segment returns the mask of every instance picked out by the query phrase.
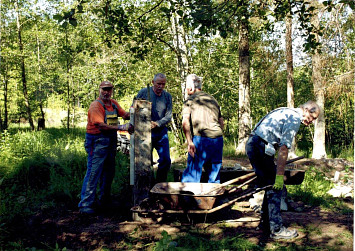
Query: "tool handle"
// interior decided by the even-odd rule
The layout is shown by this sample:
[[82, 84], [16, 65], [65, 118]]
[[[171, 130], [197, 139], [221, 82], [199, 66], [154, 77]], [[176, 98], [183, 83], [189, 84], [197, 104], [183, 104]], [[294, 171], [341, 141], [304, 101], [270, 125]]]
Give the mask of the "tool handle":
[[286, 164], [289, 164], [298, 160], [305, 158], [304, 156], [300, 156], [293, 159], [289, 159], [291, 160], [286, 161]]

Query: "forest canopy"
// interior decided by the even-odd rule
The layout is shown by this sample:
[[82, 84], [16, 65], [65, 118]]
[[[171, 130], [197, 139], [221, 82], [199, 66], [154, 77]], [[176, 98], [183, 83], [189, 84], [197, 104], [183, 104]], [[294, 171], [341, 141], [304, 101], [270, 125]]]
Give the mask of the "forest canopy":
[[[174, 122], [179, 132], [182, 104], [184, 97], [184, 82], [187, 74], [194, 73], [203, 77], [203, 89], [218, 99], [226, 124], [225, 133], [227, 138], [238, 141], [244, 134], [240, 130], [245, 123], [244, 135], [264, 114], [277, 107], [289, 105], [288, 68], [285, 37], [290, 35], [292, 43], [292, 103], [296, 107], [311, 98], [323, 102], [325, 126], [324, 130], [326, 147], [352, 147], [354, 127], [354, 85], [355, 25], [354, 2], [344, 0], [332, 1], [328, 0], [252, 1], [243, 0], [231, 1], [197, 0], [192, 1], [178, 0], [136, 1], [130, 0], [108, 1], [62, 1], [2, 0], [0, 14], [1, 47], [0, 64], [1, 85], [0, 90], [0, 119], [1, 131], [20, 122], [27, 122], [34, 131], [39, 119], [46, 120], [46, 126], [63, 126], [69, 129], [85, 124], [87, 107], [98, 96], [98, 84], [104, 80], [110, 80], [115, 86], [114, 98], [127, 110], [138, 90], [150, 83], [154, 74], [160, 72], [166, 73], [168, 80], [166, 88], [174, 96]], [[313, 130], [303, 129], [303, 135], [300, 139], [300, 146], [311, 147], [305, 142], [313, 137]], [[241, 103], [243, 88], [250, 94], [247, 105]], [[292, 23], [291, 34], [287, 34], [287, 19]], [[244, 107], [247, 111], [247, 122], [243, 121]], [[244, 62], [243, 58], [247, 58], [247, 69]]]

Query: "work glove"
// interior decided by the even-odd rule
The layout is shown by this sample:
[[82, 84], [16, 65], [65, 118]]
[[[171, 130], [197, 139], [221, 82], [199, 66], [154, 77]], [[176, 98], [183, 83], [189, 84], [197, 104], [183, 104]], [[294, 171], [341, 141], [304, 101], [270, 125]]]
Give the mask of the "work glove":
[[278, 190], [282, 190], [283, 189], [284, 181], [284, 176], [282, 175], [276, 175], [275, 182], [273, 188], [274, 189]]

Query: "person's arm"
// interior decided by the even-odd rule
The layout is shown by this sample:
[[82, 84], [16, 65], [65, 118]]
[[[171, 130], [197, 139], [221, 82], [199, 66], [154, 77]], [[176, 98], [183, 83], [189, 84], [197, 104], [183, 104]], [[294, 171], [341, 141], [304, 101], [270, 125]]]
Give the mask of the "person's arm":
[[277, 167], [275, 181], [273, 188], [274, 189], [278, 190], [282, 190], [284, 185], [284, 177], [286, 161], [288, 156], [288, 148], [285, 146], [287, 145], [282, 145], [279, 150], [278, 154], [277, 163]]
[[183, 131], [187, 140], [188, 148], [188, 152], [194, 159], [194, 155], [196, 151], [196, 149], [192, 139], [190, 124], [189, 115], [184, 115], [183, 118], [182, 123]]
[[101, 132], [102, 131], [108, 131], [112, 130], [117, 131], [117, 130], [124, 131], [131, 131], [133, 126], [128, 123], [121, 125], [109, 125], [105, 123], [101, 122], [103, 123], [98, 123], [97, 125]]
[[277, 175], [284, 175], [286, 163], [288, 156], [288, 148], [284, 145], [282, 145], [279, 150], [278, 154], [277, 163]]
[[130, 120], [130, 114], [131, 113], [127, 112], [122, 116], [121, 117], [125, 120]]
[[157, 121], [152, 121], [152, 127], [154, 123], [154, 127], [151, 128], [153, 128], [157, 126], [160, 127], [164, 126], [170, 122], [172, 118], [172, 98], [170, 94], [166, 92], [165, 95], [167, 95], [167, 99], [166, 110], [164, 117]]
[[223, 117], [220, 117], [218, 121], [220, 125], [220, 126], [222, 129], [223, 131], [224, 129], [224, 122]]

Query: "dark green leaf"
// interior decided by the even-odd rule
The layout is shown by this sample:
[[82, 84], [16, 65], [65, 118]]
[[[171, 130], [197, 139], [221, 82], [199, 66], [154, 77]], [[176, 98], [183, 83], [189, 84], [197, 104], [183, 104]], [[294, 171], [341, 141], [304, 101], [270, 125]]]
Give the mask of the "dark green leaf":
[[70, 24], [75, 27], [77, 26], [77, 20], [74, 18], [70, 18], [69, 21]]
[[177, 13], [178, 15], [182, 17], [184, 13], [182, 10], [178, 10]]
[[57, 14], [53, 16], [53, 19], [58, 20], [58, 22], [60, 22], [64, 19], [61, 15]]

